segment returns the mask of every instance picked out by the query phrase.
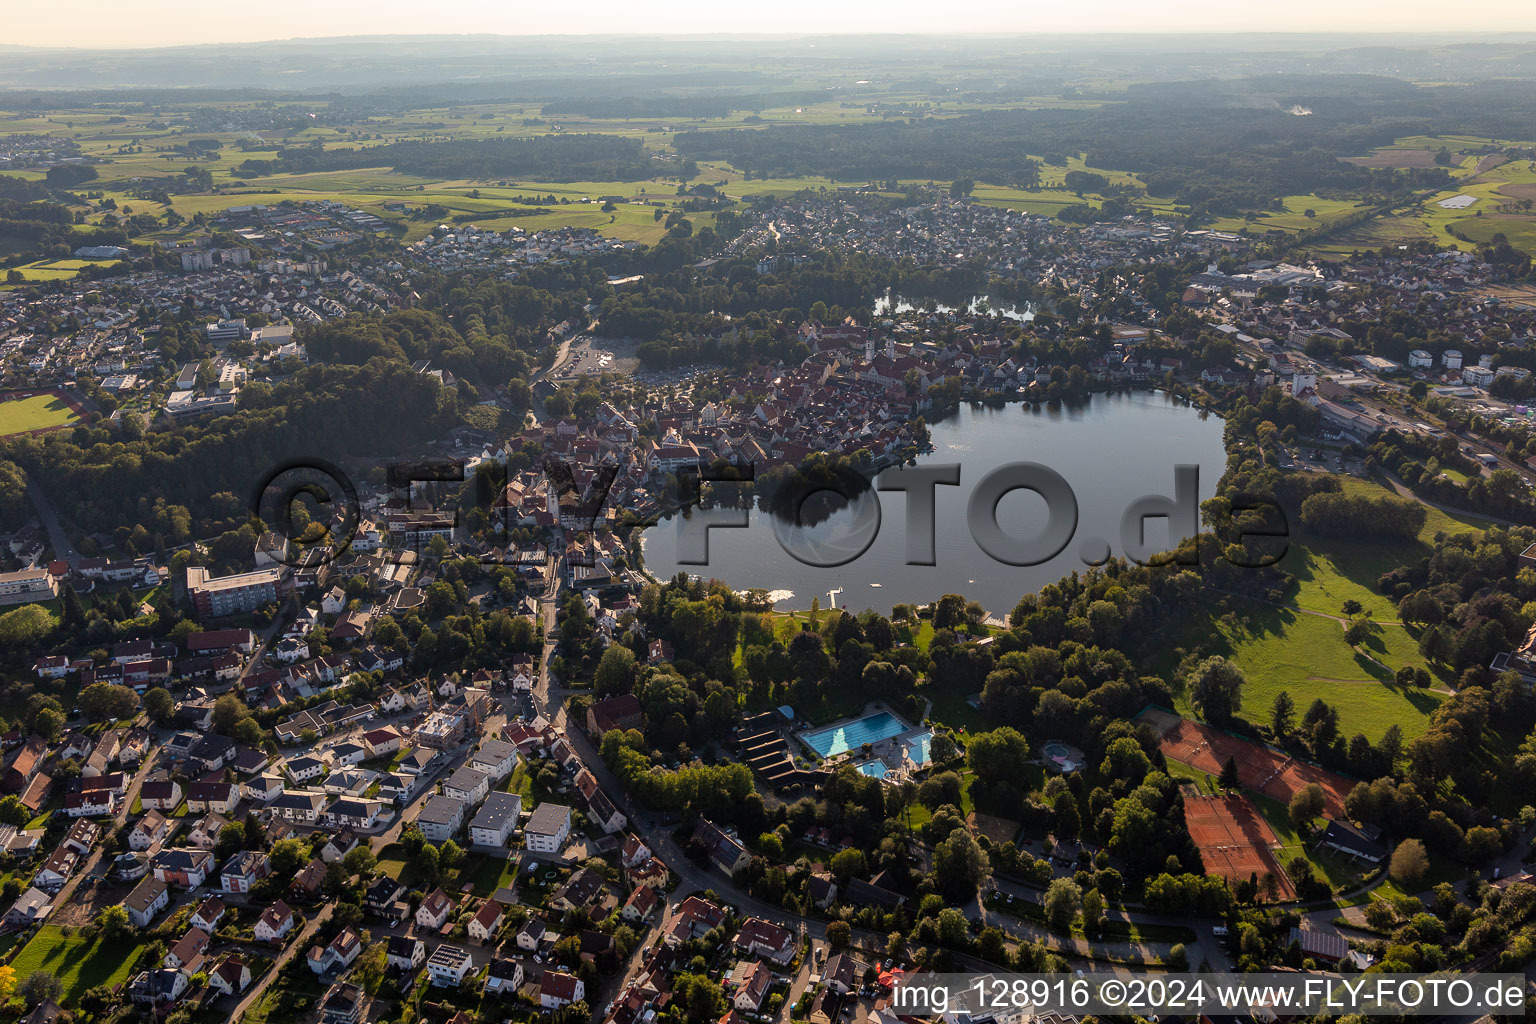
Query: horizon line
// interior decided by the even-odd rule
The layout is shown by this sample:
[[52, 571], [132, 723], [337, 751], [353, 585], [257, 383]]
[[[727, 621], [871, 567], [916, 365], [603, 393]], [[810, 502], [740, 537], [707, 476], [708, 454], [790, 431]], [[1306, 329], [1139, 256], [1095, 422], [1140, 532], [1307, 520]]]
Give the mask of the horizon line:
[[1450, 45], [1479, 40], [1513, 47], [1536, 43], [1536, 23], [1526, 29], [1497, 28], [1445, 30], [1428, 29], [1286, 30], [1181, 27], [1110, 31], [1027, 30], [930, 32], [911, 30], [811, 33], [750, 31], [684, 32], [595, 31], [591, 32], [390, 32], [279, 36], [256, 39], [216, 39], [158, 44], [90, 45], [0, 43], [0, 53], [24, 51], [70, 53], [114, 52], [126, 53], [227, 46], [425, 40], [551, 40], [640, 39], [685, 42], [786, 42], [800, 40], [967, 40], [1001, 41], [1015, 39], [1050, 40], [1216, 38], [1245, 38], [1332, 41], [1344, 49], [1348, 40], [1417, 38], [1423, 41]]

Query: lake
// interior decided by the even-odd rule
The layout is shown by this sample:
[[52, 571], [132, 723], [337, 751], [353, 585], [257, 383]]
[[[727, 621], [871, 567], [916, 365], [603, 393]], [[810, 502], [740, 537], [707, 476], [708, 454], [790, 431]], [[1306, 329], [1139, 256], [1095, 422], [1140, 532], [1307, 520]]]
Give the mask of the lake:
[[[1005, 300], [995, 300], [982, 296], [975, 296], [963, 307], [966, 313], [973, 315], [981, 314], [983, 301], [987, 304], [987, 313], [1020, 322], [1034, 319], [1035, 309], [1029, 305], [1017, 306]], [[873, 308], [875, 316], [923, 310], [926, 300], [913, 300], [888, 290], [876, 299]], [[958, 312], [960, 307], [935, 302], [934, 311], [944, 313]]]
[[[956, 414], [929, 426], [934, 450], [918, 458], [917, 465], [960, 464], [960, 485], [935, 487], [935, 565], [906, 565], [906, 496], [899, 492], [871, 493], [880, 510], [879, 528], [866, 552], [836, 569], [803, 564], [781, 547], [769, 514], [753, 507], [747, 529], [710, 529], [708, 566], [678, 564], [680, 517], [669, 517], [642, 534], [646, 568], [659, 580], [680, 572], [721, 580], [739, 590], [758, 587], [772, 591], [779, 609], [808, 608], [815, 597], [827, 608], [833, 590], [837, 607], [888, 612], [894, 603], [931, 603], [947, 592], [980, 601], [990, 614], [1005, 619], [1020, 597], [1085, 566], [1080, 551], [1087, 538], [1107, 538], [1116, 557], [1123, 554], [1119, 539], [1122, 514], [1131, 503], [1146, 495], [1174, 496], [1175, 465], [1199, 466], [1199, 501], [1212, 497], [1225, 466], [1222, 420], [1159, 392], [1099, 394], [1077, 407], [964, 404]], [[996, 561], [975, 544], [966, 527], [967, 505], [978, 482], [999, 466], [1022, 461], [1041, 463], [1065, 477], [1076, 497], [1079, 519], [1076, 532], [1059, 555], [1037, 566], [1019, 567]], [[997, 523], [1007, 533], [1026, 539], [1040, 534], [1045, 524], [1046, 502], [1033, 492], [1020, 490], [1005, 495], [997, 506]], [[781, 525], [798, 543], [831, 544], [857, 534], [853, 510], [843, 510], [817, 526], [801, 530]], [[1167, 546], [1167, 519], [1147, 519], [1145, 539], [1161, 548]]]

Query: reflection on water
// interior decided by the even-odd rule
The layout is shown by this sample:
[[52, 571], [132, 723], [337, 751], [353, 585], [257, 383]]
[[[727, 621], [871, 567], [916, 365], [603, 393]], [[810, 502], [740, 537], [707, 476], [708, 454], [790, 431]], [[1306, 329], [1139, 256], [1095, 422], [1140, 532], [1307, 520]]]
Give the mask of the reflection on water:
[[[847, 507], [813, 527], [792, 528], [788, 545], [780, 545], [773, 517], [753, 508], [747, 528], [710, 530], [708, 566], [680, 565], [677, 560], [679, 523], [670, 516], [642, 537], [647, 570], [662, 580], [680, 571], [720, 579], [736, 589], [765, 588], [780, 608], [807, 608], [815, 597], [822, 605], [888, 611], [894, 603], [928, 603], [949, 592], [980, 601], [991, 614], [1004, 618], [1023, 594], [1085, 567], [1080, 557], [1084, 541], [1103, 537], [1118, 556], [1121, 516], [1135, 499], [1152, 494], [1173, 496], [1175, 465], [1198, 465], [1201, 501], [1213, 495], [1225, 463], [1221, 420], [1158, 392], [1133, 392], [1096, 396], [1076, 408], [967, 404], [950, 418], [930, 425], [934, 450], [917, 458], [917, 465], [961, 464], [960, 485], [935, 487], [935, 566], [907, 566], [905, 495], [871, 492], [881, 509], [878, 530], [867, 552], [837, 568], [821, 568], [799, 562], [784, 549], [804, 550], [801, 541], [844, 544], [856, 528], [868, 526]], [[998, 466], [1019, 461], [1039, 462], [1065, 476], [1076, 497], [1080, 519], [1074, 537], [1061, 554], [1040, 566], [1016, 567], [997, 563], [978, 548], [966, 528], [966, 506], [977, 483]], [[1037, 536], [1045, 525], [1046, 503], [1031, 491], [1007, 493], [997, 507], [998, 525], [1020, 538]], [[1147, 520], [1147, 541], [1168, 547], [1166, 520]]]
[[[966, 313], [973, 315], [992, 315], [1020, 321], [1032, 320], [1036, 314], [1034, 308], [1028, 304], [1018, 305], [1005, 300], [995, 300], [982, 296], [977, 296], [970, 299], [964, 307]], [[873, 308], [875, 315], [927, 310], [944, 313], [958, 312], [958, 307], [927, 299], [910, 299], [888, 291], [876, 299]]]

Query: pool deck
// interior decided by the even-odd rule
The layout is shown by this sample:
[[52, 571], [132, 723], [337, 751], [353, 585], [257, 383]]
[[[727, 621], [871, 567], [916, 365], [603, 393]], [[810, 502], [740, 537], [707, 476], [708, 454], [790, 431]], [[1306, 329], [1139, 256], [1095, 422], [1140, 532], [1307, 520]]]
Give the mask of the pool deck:
[[[908, 756], [908, 747], [915, 740], [933, 731], [925, 725], [913, 726], [902, 716], [882, 702], [871, 702], [857, 715], [842, 719], [825, 726], [800, 730], [794, 734], [797, 740], [826, 767], [847, 763], [858, 765], [877, 759], [886, 765], [887, 771], [882, 775], [876, 776], [859, 769], [864, 774], [892, 783], [908, 776], [910, 772], [924, 766], [913, 763]], [[831, 733], [872, 717], [883, 714], [889, 716], [903, 729], [891, 735], [868, 743], [862, 743], [831, 755], [824, 755], [811, 744], [806, 736]], [[864, 754], [865, 746], [869, 748], [872, 756]]]

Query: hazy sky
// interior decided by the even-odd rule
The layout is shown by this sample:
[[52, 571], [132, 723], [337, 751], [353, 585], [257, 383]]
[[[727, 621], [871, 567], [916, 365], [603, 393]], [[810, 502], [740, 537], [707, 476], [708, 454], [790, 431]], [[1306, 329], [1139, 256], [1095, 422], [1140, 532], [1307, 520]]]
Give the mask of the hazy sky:
[[529, 34], [662, 33], [1092, 32], [1331, 31], [1528, 31], [1536, 29], [1536, 5], [1526, 0], [1490, 0], [1452, 7], [1419, 0], [1301, 0], [1264, 4], [1216, 0], [1098, 0], [1092, 3], [1064, 3], [1059, 0], [968, 0], [958, 3], [904, 0], [783, 0], [765, 4], [712, 0], [592, 0], [568, 5], [502, 0], [455, 0], [427, 5], [417, 0], [264, 0], [230, 3], [213, 0], [75, 0], [66, 4], [37, 0], [0, 0], [4, 26], [0, 42], [34, 46], [127, 47], [344, 35], [467, 33]]

